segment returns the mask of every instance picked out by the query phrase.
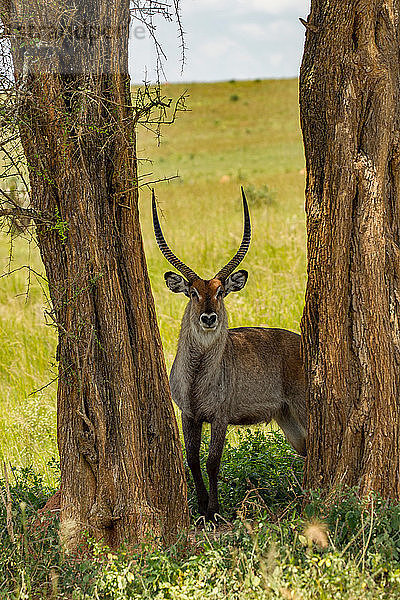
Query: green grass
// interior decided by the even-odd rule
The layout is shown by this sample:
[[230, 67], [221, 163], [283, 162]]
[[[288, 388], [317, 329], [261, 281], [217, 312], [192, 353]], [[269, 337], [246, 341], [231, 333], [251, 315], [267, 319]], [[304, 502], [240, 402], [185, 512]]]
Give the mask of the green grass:
[[[0, 288], [0, 452], [15, 468], [10, 474], [15, 542], [7, 535], [5, 509], [0, 501], [0, 598], [37, 600], [48, 597], [80, 600], [152, 598], [178, 600], [211, 598], [229, 600], [370, 600], [400, 598], [400, 507], [376, 498], [371, 502], [360, 501], [355, 490], [346, 490], [334, 506], [326, 508], [318, 494], [311, 495], [305, 512], [300, 511], [304, 500], [301, 489], [302, 462], [277, 434], [266, 437], [255, 431], [231, 430], [221, 469], [220, 494], [224, 515], [238, 521], [216, 534], [211, 531], [191, 533], [166, 552], [144, 547], [138, 552], [110, 552], [94, 545], [93, 554], [76, 561], [60, 548], [56, 521], [44, 529], [29, 529], [29, 523], [57, 483], [57, 468], [48, 461], [57, 455], [56, 436], [55, 383], [43, 388], [54, 376], [55, 332], [44, 320], [45, 299], [39, 283], [33, 278], [27, 295], [27, 272], [21, 270], [3, 279]], [[155, 186], [164, 217], [162, 223], [168, 241], [177, 254], [202, 276], [211, 277], [235, 252], [241, 236], [242, 222], [240, 184], [247, 190], [253, 225], [252, 245], [243, 265], [251, 275], [243, 292], [229, 295], [227, 302], [231, 325], [266, 325], [298, 330], [303, 306], [305, 279], [305, 241], [303, 203], [303, 158], [297, 107], [297, 84], [296, 80], [203, 84], [188, 86], [190, 111], [179, 115], [175, 124], [164, 129], [161, 145], [147, 130], [140, 131], [138, 143], [141, 158], [151, 157], [154, 163], [142, 162], [141, 173], [154, 172], [147, 180], [179, 173], [179, 178]], [[185, 298], [169, 292], [164, 284], [163, 272], [170, 269], [154, 242], [150, 214], [150, 190], [143, 187], [140, 203], [144, 240], [168, 368], [173, 360]], [[3, 236], [0, 246], [1, 267], [13, 269], [28, 263], [40, 272], [42, 268], [35, 244], [16, 238], [10, 266], [7, 237]], [[196, 504], [192, 478], [188, 479], [189, 506], [195, 515]], [[185, 89], [181, 86], [167, 86], [164, 93], [176, 98]], [[207, 452], [207, 434], [200, 450], [203, 468]]]
[[[344, 490], [334, 506], [326, 507], [318, 493], [309, 494], [306, 510], [300, 511], [304, 498], [298, 482], [302, 471], [301, 459], [295, 456], [279, 434], [265, 436], [249, 430], [243, 432], [236, 447], [227, 444], [224, 455], [224, 466], [221, 476], [221, 496], [227, 516], [237, 512], [237, 520], [214, 531], [212, 527], [185, 532], [172, 548], [162, 549], [150, 541], [139, 548], [121, 548], [115, 553], [88, 539], [90, 552], [85, 552], [77, 559], [63, 550], [59, 543], [57, 519], [53, 518], [31, 527], [38, 510], [52, 491], [32, 469], [14, 470], [10, 488], [13, 507], [13, 541], [7, 533], [5, 508], [0, 502], [0, 600], [43, 600], [47, 598], [63, 600], [212, 600], [390, 600], [400, 597], [400, 506], [374, 496], [360, 501], [356, 490]], [[189, 486], [189, 503], [193, 504], [194, 489]], [[0, 480], [0, 492], [5, 493], [4, 482]], [[204, 468], [205, 454], [202, 450], [201, 458]]]
[[[367, 501], [358, 499], [357, 490], [345, 490], [334, 506], [326, 507], [317, 493], [307, 495], [306, 511], [301, 510], [305, 498], [301, 491], [302, 462], [278, 434], [263, 435], [255, 430], [232, 430], [224, 452], [219, 495], [224, 515], [236, 523], [219, 531], [189, 532], [170, 550], [157, 550], [144, 546], [135, 553], [122, 548], [114, 553], [95, 545], [77, 561], [60, 547], [56, 520], [47, 527], [29, 528], [36, 514], [57, 485], [57, 466], [48, 462], [57, 455], [56, 434], [55, 384], [44, 387], [54, 377], [55, 333], [42, 317], [46, 304], [39, 281], [32, 278], [30, 286], [24, 269], [2, 279], [0, 290], [0, 453], [13, 467], [10, 477], [15, 541], [7, 533], [5, 508], [0, 501], [0, 599], [31, 600], [54, 598], [73, 600], [193, 599], [254, 600], [389, 600], [400, 597], [400, 507], [377, 498]], [[253, 225], [253, 242], [243, 265], [251, 274], [243, 292], [229, 296], [227, 303], [231, 325], [266, 325], [298, 330], [303, 304], [305, 277], [305, 242], [303, 204], [303, 158], [297, 111], [297, 82], [293, 80], [189, 85], [189, 112], [179, 115], [176, 123], [164, 130], [160, 146], [150, 132], [140, 131], [138, 145], [141, 157], [151, 157], [154, 163], [142, 162], [141, 173], [154, 172], [147, 180], [179, 173], [180, 178], [157, 185], [157, 193], [164, 215], [162, 223], [168, 242], [181, 258], [204, 277], [210, 277], [233, 255], [240, 240], [242, 224], [240, 184], [247, 190]], [[150, 214], [150, 191], [143, 187], [140, 204], [145, 245], [168, 367], [173, 359], [185, 298], [169, 292], [164, 284], [163, 272], [170, 269], [154, 242]], [[15, 239], [11, 264], [6, 235], [0, 241], [0, 261], [4, 271], [29, 264], [39, 272], [43, 269], [33, 241]], [[193, 483], [188, 477], [188, 500], [193, 514], [197, 511]], [[171, 84], [164, 93], [176, 98], [185, 88]], [[200, 452], [204, 469], [208, 439], [206, 435]], [[0, 475], [0, 491], [5, 491]]]
[[[201, 84], [187, 85], [189, 111], [178, 114], [175, 124], [164, 127], [159, 147], [154, 135], [144, 129], [139, 130], [138, 148], [141, 159], [151, 158], [153, 163], [141, 162], [141, 174], [152, 172], [144, 181], [179, 174], [177, 179], [156, 185], [156, 191], [164, 216], [162, 224], [167, 240], [178, 255], [203, 277], [211, 277], [232, 256], [240, 242], [242, 230], [241, 185], [247, 189], [252, 220], [253, 236], [250, 250], [243, 264], [250, 274], [247, 286], [241, 293], [231, 295], [227, 300], [231, 326], [246, 325], [266, 325], [298, 330], [303, 304], [305, 277], [305, 241], [303, 208], [304, 164], [298, 117], [296, 80]], [[54, 329], [45, 324], [43, 313], [46, 303], [39, 284], [33, 277], [27, 297], [27, 272], [23, 270], [1, 280], [0, 293], [0, 455], [15, 466], [33, 465], [50, 483], [54, 481], [53, 471], [46, 464], [57, 453], [56, 434], [55, 383], [32, 395], [54, 378], [55, 339]], [[150, 189], [142, 187], [140, 205], [145, 246], [168, 369], [172, 364], [185, 298], [171, 293], [165, 288], [163, 273], [171, 268], [161, 255], [154, 241], [150, 215]], [[4, 234], [0, 246], [1, 267], [6, 269], [28, 264], [42, 273], [43, 268], [35, 245], [20, 238], [14, 239], [13, 258], [10, 266], [8, 238]], [[163, 90], [168, 97], [177, 98], [186, 88], [179, 85], [167, 85]]]
[[[156, 191], [164, 217], [162, 224], [166, 238], [174, 251], [202, 277], [212, 277], [222, 265], [230, 259], [240, 242], [242, 230], [242, 211], [239, 185], [257, 191], [267, 185], [271, 193], [265, 198], [255, 198], [254, 206], [249, 195], [253, 231], [252, 244], [243, 265], [250, 273], [249, 282], [241, 294], [232, 294], [227, 300], [231, 326], [244, 325], [266, 325], [298, 330], [303, 305], [305, 278], [305, 233], [303, 204], [304, 190], [303, 157], [297, 110], [297, 80], [189, 85], [188, 89], [191, 112], [179, 114], [176, 123], [165, 129], [160, 147], [150, 133], [139, 135], [140, 154], [153, 157], [152, 179], [178, 173], [180, 178], [157, 185]], [[145, 188], [141, 195], [141, 213], [147, 258], [154, 291], [167, 361], [171, 366], [185, 298], [166, 291], [162, 273], [171, 268], [161, 255], [153, 239], [150, 212], [150, 192]], [[167, 86], [166, 92], [173, 97], [184, 91], [183, 86]], [[233, 90], [239, 97], [238, 102], [229, 101]], [[143, 165], [144, 172], [150, 168]]]
[[[27, 269], [22, 269], [11, 275], [2, 278], [0, 288], [0, 380], [1, 384], [0, 439], [0, 448], [1, 458], [16, 466], [34, 465], [38, 472], [48, 473], [49, 480], [53, 480], [53, 474], [46, 464], [57, 455], [56, 436], [56, 387], [55, 382], [34, 394], [34, 392], [47, 385], [56, 375], [53, 366], [56, 341], [54, 330], [45, 324], [44, 311], [46, 303], [40, 286], [32, 275], [30, 283]], [[38, 270], [42, 270], [38, 253], [33, 244], [19, 238], [14, 241], [13, 259], [10, 265], [8, 255], [9, 241], [3, 236], [1, 247], [2, 266], [5, 272], [27, 264]]]

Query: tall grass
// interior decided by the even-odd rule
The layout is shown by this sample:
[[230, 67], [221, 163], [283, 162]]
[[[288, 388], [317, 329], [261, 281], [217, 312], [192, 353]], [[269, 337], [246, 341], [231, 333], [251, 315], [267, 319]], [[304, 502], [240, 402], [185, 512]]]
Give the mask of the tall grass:
[[[304, 180], [302, 147], [298, 123], [296, 80], [286, 80], [187, 85], [189, 112], [180, 113], [175, 123], [164, 128], [159, 146], [154, 135], [144, 129], [139, 132], [138, 145], [142, 173], [152, 172], [148, 180], [179, 174], [175, 180], [155, 186], [163, 217], [162, 224], [167, 240], [178, 255], [203, 277], [211, 277], [236, 251], [242, 232], [240, 184], [247, 190], [253, 226], [252, 246], [242, 266], [250, 272], [249, 282], [241, 293], [229, 296], [227, 303], [231, 325], [266, 325], [298, 330], [303, 303], [305, 272], [303, 197]], [[45, 475], [46, 481], [53, 482], [53, 472], [46, 463], [57, 454], [56, 437], [55, 383], [43, 388], [54, 376], [55, 332], [45, 321], [43, 314], [46, 304], [39, 281], [32, 277], [27, 296], [28, 276], [24, 268], [0, 281], [0, 456], [16, 466], [33, 465]], [[162, 274], [170, 268], [154, 243], [150, 214], [150, 190], [143, 186], [140, 199], [140, 208], [145, 247], [168, 369], [172, 364], [185, 298], [167, 291]], [[41, 273], [43, 269], [36, 246], [21, 238], [14, 239], [11, 263], [8, 237], [4, 234], [0, 243], [0, 259], [3, 270], [12, 270], [28, 263]], [[173, 99], [186, 90], [181, 85], [167, 85], [163, 92]]]

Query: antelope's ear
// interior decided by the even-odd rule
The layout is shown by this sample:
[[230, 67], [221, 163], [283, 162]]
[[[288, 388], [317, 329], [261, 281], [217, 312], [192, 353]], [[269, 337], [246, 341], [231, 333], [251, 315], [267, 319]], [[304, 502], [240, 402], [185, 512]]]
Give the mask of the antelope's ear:
[[229, 294], [230, 292], [239, 291], [244, 287], [247, 281], [248, 277], [248, 272], [245, 270], [239, 270], [228, 277], [225, 283], [224, 287], [225, 295]]
[[180, 275], [174, 272], [169, 271], [164, 274], [164, 278], [167, 286], [172, 292], [177, 293], [184, 293], [189, 298], [189, 283]]

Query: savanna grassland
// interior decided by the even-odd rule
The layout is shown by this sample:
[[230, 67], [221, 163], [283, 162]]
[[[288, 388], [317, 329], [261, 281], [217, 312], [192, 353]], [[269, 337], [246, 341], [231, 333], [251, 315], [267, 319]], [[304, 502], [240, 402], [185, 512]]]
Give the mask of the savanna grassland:
[[[249, 200], [253, 230], [252, 246], [242, 266], [250, 272], [248, 284], [240, 294], [232, 294], [227, 301], [231, 325], [266, 325], [298, 330], [303, 301], [305, 280], [305, 243], [303, 206], [304, 162], [298, 119], [297, 96], [297, 80], [165, 85], [162, 94], [174, 100], [186, 91], [188, 111], [178, 113], [174, 124], [162, 127], [160, 139], [142, 126], [137, 134], [142, 182], [178, 175], [175, 179], [156, 185], [156, 192], [163, 215], [162, 224], [167, 240], [178, 255], [203, 277], [211, 277], [236, 251], [242, 232], [242, 213], [240, 185], [244, 186]], [[15, 466], [32, 465], [52, 483], [54, 476], [47, 463], [57, 455], [56, 440], [55, 382], [48, 385], [55, 376], [55, 331], [45, 313], [47, 305], [42, 280], [22, 269], [0, 280], [0, 384], [1, 388], [0, 437], [1, 456]], [[140, 207], [145, 246], [168, 369], [172, 363], [185, 297], [170, 293], [165, 286], [162, 273], [171, 268], [159, 252], [153, 237], [150, 213], [150, 189], [145, 186], [141, 188]], [[22, 237], [14, 238], [11, 249], [8, 236], [1, 239], [0, 256], [3, 273], [29, 264], [40, 274], [43, 270], [37, 248]]]
[[[327, 507], [318, 493], [301, 489], [303, 462], [288, 446], [280, 433], [257, 429], [232, 429], [224, 451], [219, 486], [224, 525], [218, 529], [196, 529], [196, 504], [192, 478], [188, 476], [188, 497], [193, 523], [172, 548], [160, 549], [152, 538], [140, 548], [111, 551], [89, 539], [79, 560], [64, 551], [56, 517], [41, 528], [36, 513], [57, 488], [56, 404], [55, 331], [46, 312], [46, 289], [41, 278], [21, 267], [28, 264], [39, 274], [44, 272], [34, 243], [17, 236], [11, 245], [4, 234], [0, 254], [3, 272], [18, 270], [0, 281], [0, 443], [2, 458], [9, 463], [10, 489], [14, 537], [7, 528], [6, 509], [0, 500], [0, 599], [11, 600], [340, 600], [390, 600], [400, 597], [400, 505], [375, 497], [360, 500], [357, 490], [345, 490]], [[189, 111], [179, 114], [175, 123], [163, 129], [160, 140], [143, 127], [139, 132], [138, 147], [142, 183], [179, 174], [177, 178], [156, 185], [164, 232], [173, 250], [200, 275], [210, 278], [235, 253], [243, 232], [240, 185], [245, 186], [254, 227], [252, 245], [243, 265], [251, 273], [245, 290], [226, 299], [231, 325], [266, 325], [298, 330], [303, 304], [305, 281], [305, 233], [303, 208], [304, 164], [298, 119], [296, 80], [164, 86], [165, 98], [176, 98], [187, 89]], [[150, 188], [142, 185], [140, 207], [146, 250], [168, 369], [172, 362], [185, 299], [166, 290], [162, 273], [170, 269], [154, 242], [150, 214]], [[209, 435], [206, 431], [200, 457], [204, 469]], [[4, 497], [6, 486], [0, 475], [0, 497]]]

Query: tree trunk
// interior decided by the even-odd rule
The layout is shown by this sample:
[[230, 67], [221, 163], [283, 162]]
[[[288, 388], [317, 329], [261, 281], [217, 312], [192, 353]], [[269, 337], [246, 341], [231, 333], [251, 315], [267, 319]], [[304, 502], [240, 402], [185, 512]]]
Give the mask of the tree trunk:
[[306, 40], [300, 78], [300, 107], [307, 168], [306, 201], [308, 244], [308, 280], [302, 326], [303, 348], [308, 389], [309, 433], [305, 481], [307, 487], [329, 490], [341, 485], [359, 486], [363, 495], [373, 490], [387, 497], [400, 498], [399, 455], [400, 381], [400, 309], [400, 152], [399, 139], [400, 94], [399, 27], [400, 0], [378, 0], [362, 1], [338, 0], [312, 0], [306, 31]]
[[186, 490], [180, 442], [171, 399], [144, 254], [138, 212], [138, 190], [134, 127], [135, 113], [131, 103], [128, 57], [129, 0], [79, 0], [59, 3], [42, 0], [1, 0], [3, 19], [12, 41], [20, 133], [29, 169], [32, 207], [37, 216], [37, 239], [49, 282], [53, 318], [59, 332], [58, 439], [61, 468], [61, 534], [67, 547], [75, 550], [85, 530], [114, 548], [125, 539], [130, 543], [159, 539], [168, 544], [175, 540], [179, 531], [188, 525]]

